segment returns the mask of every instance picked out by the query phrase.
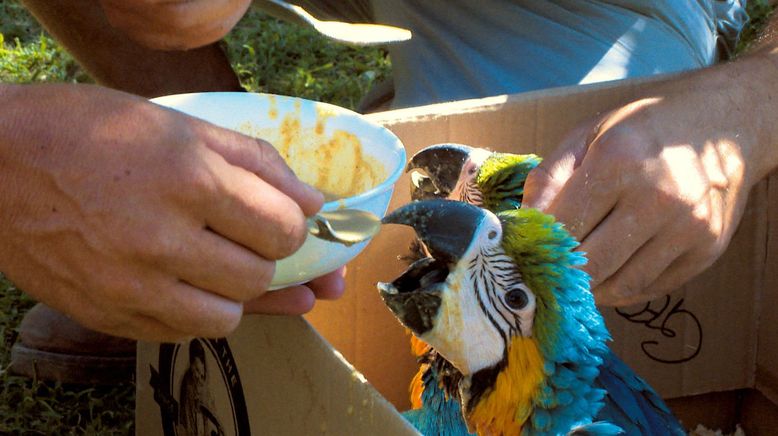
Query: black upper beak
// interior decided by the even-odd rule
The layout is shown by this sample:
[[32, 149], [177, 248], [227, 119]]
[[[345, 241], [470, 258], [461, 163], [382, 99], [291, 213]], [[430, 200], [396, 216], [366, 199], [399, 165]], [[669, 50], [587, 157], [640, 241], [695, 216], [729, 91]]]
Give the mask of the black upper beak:
[[406, 167], [406, 172], [416, 169], [422, 169], [427, 173], [427, 177], [417, 176], [412, 180], [411, 191], [412, 200], [417, 200], [433, 198], [446, 198], [455, 187], [463, 166], [472, 150], [469, 146], [458, 144], [439, 144], [424, 148], [411, 157]]
[[456, 263], [465, 253], [470, 245], [479, 226], [486, 216], [485, 211], [478, 207], [462, 202], [438, 199], [413, 202], [399, 208], [388, 215], [381, 221], [385, 224], [403, 224], [414, 228], [417, 235], [435, 259], [452, 264]]
[[434, 327], [442, 301], [441, 295], [445, 288], [444, 284], [451, 269], [464, 255], [471, 243], [480, 224], [487, 215], [485, 211], [475, 206], [461, 202], [439, 199], [412, 202], [385, 216], [382, 222], [386, 224], [401, 224], [411, 226], [429, 251], [431, 256], [417, 261], [402, 275], [390, 283], [377, 283], [380, 294], [385, 303], [400, 321], [418, 335], [423, 335]]

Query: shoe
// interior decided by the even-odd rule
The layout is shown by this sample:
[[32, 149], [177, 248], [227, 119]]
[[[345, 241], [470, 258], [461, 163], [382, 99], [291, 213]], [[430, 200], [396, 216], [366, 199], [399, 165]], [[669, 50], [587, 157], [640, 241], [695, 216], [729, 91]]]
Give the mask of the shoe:
[[134, 375], [135, 365], [136, 341], [112, 336], [87, 329], [63, 314], [39, 302], [25, 316], [21, 322], [19, 340], [12, 348], [10, 369], [11, 373], [41, 380], [65, 383], [109, 385], [132, 381]]

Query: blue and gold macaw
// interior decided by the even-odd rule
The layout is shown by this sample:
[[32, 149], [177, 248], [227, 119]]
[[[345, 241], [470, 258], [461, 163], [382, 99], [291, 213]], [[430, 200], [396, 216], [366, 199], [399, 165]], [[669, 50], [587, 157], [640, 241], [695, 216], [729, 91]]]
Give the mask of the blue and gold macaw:
[[[578, 244], [554, 218], [533, 209], [512, 209], [496, 214], [462, 202], [443, 200], [426, 200], [409, 204], [388, 215], [383, 222], [412, 226], [430, 255], [415, 262], [405, 273], [390, 283], [379, 283], [381, 298], [400, 321], [458, 372], [442, 377], [437, 385], [445, 399], [457, 399], [462, 421], [452, 420], [446, 409], [429, 411], [448, 417], [438, 425], [461, 425], [465, 428], [426, 428], [427, 434], [464, 434], [469, 431], [484, 435], [589, 434], [681, 435], [686, 433], [657, 394], [613, 354], [606, 344], [610, 337], [589, 290], [589, 276], [579, 268], [586, 262], [583, 254], [573, 250]], [[428, 398], [417, 414], [437, 404]]]
[[467, 202], [487, 209], [494, 212], [521, 207], [524, 191], [524, 184], [531, 170], [538, 166], [542, 159], [534, 154], [523, 154], [501, 153], [454, 143], [431, 145], [416, 153], [409, 161], [405, 171], [411, 171], [411, 200], [443, 198]]
[[[411, 200], [435, 198], [446, 198], [466, 202], [495, 211], [520, 208], [524, 192], [524, 184], [529, 174], [542, 160], [534, 154], [500, 153], [461, 144], [448, 143], [429, 146], [416, 153], [407, 164], [406, 171], [411, 172]], [[420, 364], [419, 370], [411, 383], [411, 397], [412, 409], [404, 414], [423, 434], [436, 434], [456, 436], [469, 434], [463, 422], [458, 400], [446, 394], [443, 385], [456, 386], [460, 375], [457, 369], [416, 336], [411, 336], [411, 347]], [[411, 248], [412, 256], [404, 256], [412, 262], [426, 256], [417, 240]]]
[[[478, 423], [472, 417], [483, 417], [499, 410], [492, 407], [504, 401], [495, 399], [488, 403], [487, 412], [468, 413], [468, 407], [474, 411], [472, 398], [462, 395], [462, 387], [469, 379], [457, 364], [446, 356], [446, 347], [441, 348], [434, 343], [431, 348], [422, 340], [415, 343], [416, 351], [422, 361], [422, 366], [413, 383], [412, 394], [414, 409], [406, 413], [406, 417], [424, 434], [465, 434], [475, 430], [483, 434], [518, 434], [517, 427], [522, 433], [555, 434], [567, 433], [584, 434], [618, 434], [620, 428], [631, 434], [679, 434], [683, 431], [659, 397], [604, 346], [607, 334], [589, 293], [587, 284], [576, 288], [585, 296], [580, 300], [569, 300], [579, 303], [588, 299], [592, 319], [601, 325], [602, 333], [597, 341], [607, 351], [600, 356], [595, 378], [601, 391], [606, 392], [602, 402], [593, 401], [590, 410], [595, 412], [587, 419], [574, 418], [564, 407], [553, 407], [554, 413], [549, 419], [564, 423], [543, 425], [543, 411], [522, 417], [525, 412], [517, 411], [516, 419], [498, 421], [509, 426]], [[575, 267], [584, 260], [581, 254], [571, 252], [576, 243], [553, 219], [534, 211], [518, 210], [527, 173], [539, 163], [538, 157], [493, 153], [458, 145], [441, 145], [425, 149], [410, 160], [409, 168], [423, 168], [428, 175], [414, 177], [414, 199], [441, 196], [466, 200], [499, 212], [500, 216], [534, 214], [535, 220], [545, 216], [545, 227], [558, 229], [551, 233], [559, 238], [533, 239], [544, 242], [539, 249], [548, 250], [548, 242], [555, 242], [560, 250], [569, 254], [558, 258], [568, 260], [570, 264], [547, 262], [546, 267], [555, 272], [560, 268], [573, 276], [584, 273]], [[396, 291], [416, 282], [412, 287], [424, 288], [440, 279], [449, 284], [451, 275], [445, 273], [440, 259], [433, 255], [419, 260], [401, 277], [391, 284], [382, 284], [382, 294], [390, 307], [406, 326], [417, 332], [409, 323], [418, 322], [420, 314], [438, 312], [423, 294], [409, 299], [410, 293]], [[561, 389], [571, 375], [569, 361], [559, 367], [562, 374], [556, 377], [546, 374], [549, 383], [542, 385], [544, 394], [533, 398], [549, 397], [549, 389], [564, 402], [568, 401], [569, 389]], [[466, 239], [453, 220], [448, 220], [449, 228], [431, 238]], [[517, 380], [531, 380], [524, 378], [501, 378], [503, 367], [492, 369], [493, 382], [502, 379], [509, 380], [509, 386], [517, 387]], [[451, 330], [449, 340], [464, 335], [472, 336], [473, 332]], [[504, 364], [511, 355], [507, 350], [527, 350], [505, 346]], [[412, 300], [411, 311], [398, 309]], [[543, 374], [551, 367], [543, 358]], [[431, 254], [429, 243], [425, 243], [425, 252]], [[492, 277], [499, 276], [500, 269], [492, 272]], [[476, 389], [478, 400], [484, 393]], [[592, 393], [599, 389], [589, 385]], [[567, 323], [562, 323], [561, 328], [569, 327]], [[405, 303], [397, 305], [398, 298]], [[455, 281], [452, 286], [461, 287]], [[537, 353], [529, 353], [537, 359]], [[535, 421], [527, 421], [531, 415]]]

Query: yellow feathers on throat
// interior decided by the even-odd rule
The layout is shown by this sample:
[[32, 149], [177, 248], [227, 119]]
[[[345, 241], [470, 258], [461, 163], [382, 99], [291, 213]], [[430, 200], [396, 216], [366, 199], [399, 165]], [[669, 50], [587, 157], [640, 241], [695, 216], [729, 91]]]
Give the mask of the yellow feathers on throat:
[[533, 398], [544, 378], [543, 369], [543, 358], [535, 338], [515, 337], [511, 343], [505, 367], [498, 375], [493, 388], [484, 395], [473, 408], [467, 419], [471, 428], [476, 430], [479, 435], [520, 435], [523, 425], [531, 413], [533, 405]]

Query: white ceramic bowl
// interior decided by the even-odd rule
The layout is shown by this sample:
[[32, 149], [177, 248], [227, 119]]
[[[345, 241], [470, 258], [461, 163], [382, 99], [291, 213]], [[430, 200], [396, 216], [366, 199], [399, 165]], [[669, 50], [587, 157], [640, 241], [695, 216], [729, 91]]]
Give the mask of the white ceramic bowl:
[[[340, 208], [363, 209], [383, 218], [386, 212], [394, 185], [402, 173], [406, 159], [404, 147], [397, 137], [386, 128], [368, 121], [357, 113], [332, 105], [291, 97], [236, 92], [232, 93], [199, 93], [175, 95], [157, 98], [152, 101], [221, 126], [268, 140], [285, 155], [290, 166], [303, 181], [336, 194], [346, 192], [347, 197], [325, 203], [323, 211], [331, 211]], [[273, 289], [303, 283], [343, 266], [363, 250], [367, 242], [348, 247], [316, 238], [309, 234], [304, 244], [295, 254], [278, 262], [272, 284]]]

